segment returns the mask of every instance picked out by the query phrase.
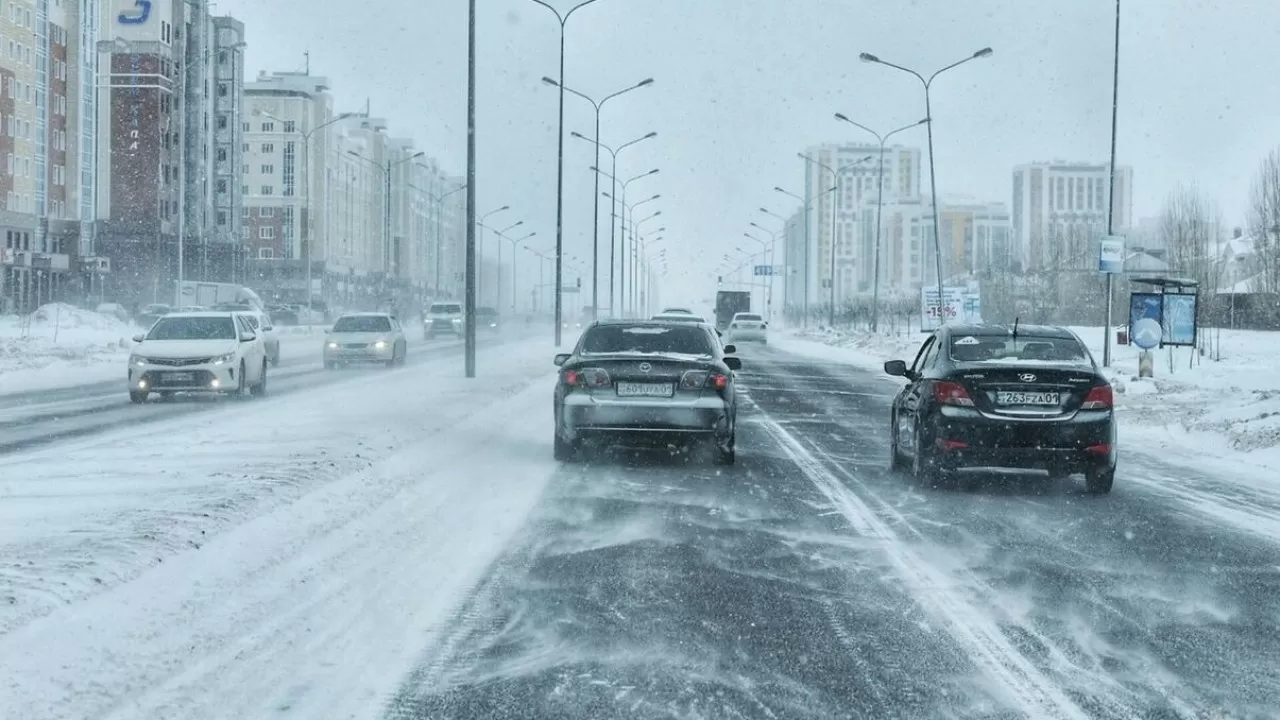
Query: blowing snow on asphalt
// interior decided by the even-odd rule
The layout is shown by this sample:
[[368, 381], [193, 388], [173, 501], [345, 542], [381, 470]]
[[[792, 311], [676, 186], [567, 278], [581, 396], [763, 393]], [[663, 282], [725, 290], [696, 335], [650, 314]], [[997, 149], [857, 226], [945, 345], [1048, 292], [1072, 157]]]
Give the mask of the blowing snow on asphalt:
[[[567, 465], [550, 461], [549, 351], [542, 342], [511, 341], [483, 384], [463, 384], [456, 374], [457, 348], [415, 345], [408, 368], [317, 374], [318, 389], [243, 403], [161, 403], [154, 410], [174, 417], [125, 432], [90, 426], [54, 448], [5, 449], [0, 541], [6, 561], [0, 576], [0, 716], [18, 718], [222, 718], [226, 717], [545, 718], [991, 718], [1270, 717], [1280, 688], [1280, 574], [1273, 536], [1230, 523], [1221, 508], [1275, 518], [1277, 508], [1256, 497], [1230, 496], [1211, 478], [1134, 455], [1127, 459], [1111, 496], [1085, 496], [1078, 481], [979, 475], [958, 491], [924, 489], [887, 470], [886, 417], [896, 383], [881, 375], [766, 348], [743, 349], [737, 466], [722, 469], [665, 453], [600, 451]], [[36, 408], [28, 427], [58, 432], [61, 420]]]

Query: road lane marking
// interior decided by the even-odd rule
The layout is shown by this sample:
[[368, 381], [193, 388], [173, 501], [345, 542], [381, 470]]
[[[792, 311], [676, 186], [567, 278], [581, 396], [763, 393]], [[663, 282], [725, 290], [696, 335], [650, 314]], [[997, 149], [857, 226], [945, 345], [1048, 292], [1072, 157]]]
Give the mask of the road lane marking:
[[761, 423], [788, 457], [859, 534], [884, 541], [882, 548], [917, 602], [943, 625], [948, 635], [964, 649], [967, 656], [993, 680], [1013, 704], [1031, 717], [1085, 720], [1090, 716], [1013, 646], [997, 624], [973, 603], [969, 594], [944, 573], [933, 567], [905, 545], [892, 528], [824, 466], [802, 442], [756, 405]]

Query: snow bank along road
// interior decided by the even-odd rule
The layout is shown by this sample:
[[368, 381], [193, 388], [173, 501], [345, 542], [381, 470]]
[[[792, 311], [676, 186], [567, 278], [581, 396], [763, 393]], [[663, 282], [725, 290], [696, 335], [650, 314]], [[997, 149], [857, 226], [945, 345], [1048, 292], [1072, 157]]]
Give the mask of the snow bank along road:
[[981, 476], [961, 491], [929, 491], [886, 471], [885, 422], [895, 383], [874, 373], [760, 348], [745, 348], [738, 466], [726, 469], [690, 465], [661, 455], [623, 453], [563, 466], [550, 462], [550, 347], [518, 342], [481, 364], [482, 382], [451, 381], [435, 361], [339, 383], [331, 391], [274, 398], [257, 411], [276, 429], [256, 438], [229, 421], [257, 409], [250, 402], [183, 418], [165, 429], [165, 444], [114, 432], [0, 459], [0, 593], [0, 680], [0, 717], [132, 718], [373, 717], [990, 718], [1273, 717], [1280, 694], [1280, 584], [1274, 502], [1256, 486], [1125, 454], [1113, 494], [1087, 497], [1075, 481]]
[[[157, 394], [142, 408], [129, 403], [124, 381], [125, 367], [121, 364], [118, 380], [55, 389], [0, 395], [0, 454], [28, 448], [35, 445], [103, 431], [108, 428], [152, 423], [190, 412], [220, 408], [228, 399], [210, 396], [179, 397], [170, 402], [160, 402]], [[322, 368], [320, 349], [324, 336], [318, 333], [310, 338], [290, 336], [280, 365], [269, 369], [269, 393], [273, 395], [311, 389], [350, 378], [349, 371], [366, 372], [375, 366], [357, 366], [341, 372], [327, 372]], [[415, 342], [411, 337], [409, 363], [459, 353], [463, 343], [456, 339]], [[480, 335], [477, 344], [493, 344], [497, 338]], [[163, 426], [148, 429], [163, 436]]]

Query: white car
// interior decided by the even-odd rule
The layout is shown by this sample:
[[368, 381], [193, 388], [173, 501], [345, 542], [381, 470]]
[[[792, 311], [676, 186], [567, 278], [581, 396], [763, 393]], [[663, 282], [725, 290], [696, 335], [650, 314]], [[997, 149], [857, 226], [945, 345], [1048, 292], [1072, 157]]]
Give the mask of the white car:
[[152, 391], [167, 397], [176, 392], [201, 392], [243, 395], [246, 389], [254, 396], [265, 395], [267, 388], [267, 355], [263, 341], [239, 312], [200, 312], [196, 313], [173, 313], [159, 318], [146, 333], [133, 336], [135, 346], [129, 360], [127, 379], [129, 396], [133, 403], [144, 403]]
[[767, 323], [762, 316], [756, 313], [739, 312], [735, 314], [729, 326], [729, 342], [755, 341], [767, 344]]
[[278, 366], [280, 362], [280, 337], [267, 313], [257, 310], [242, 310], [236, 312], [246, 317], [254, 330], [263, 341], [270, 365]]
[[458, 302], [437, 302], [430, 305], [423, 317], [423, 328], [424, 338], [430, 339], [439, 334], [445, 334], [460, 337], [464, 334], [464, 316], [462, 304]]
[[404, 363], [407, 355], [407, 342], [402, 326], [396, 318], [388, 313], [367, 312], [346, 314], [338, 318], [332, 328], [326, 331], [327, 336], [323, 350], [324, 368], [333, 370], [338, 364], [370, 362], [382, 363], [390, 367]]

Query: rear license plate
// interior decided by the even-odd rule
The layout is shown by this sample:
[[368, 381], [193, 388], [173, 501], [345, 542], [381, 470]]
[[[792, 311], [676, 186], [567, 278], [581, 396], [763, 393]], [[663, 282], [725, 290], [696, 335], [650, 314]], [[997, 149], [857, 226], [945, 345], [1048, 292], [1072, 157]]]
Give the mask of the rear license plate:
[[997, 391], [996, 396], [996, 403], [1000, 405], [1043, 406], [1056, 406], [1060, 404], [1060, 394], [1055, 392]]
[[170, 372], [165, 374], [165, 381], [177, 383], [180, 382], [190, 382], [194, 380], [194, 374], [189, 372]]
[[627, 397], [671, 397], [673, 393], [673, 385], [669, 383], [652, 383], [618, 382], [617, 387], [617, 395]]

